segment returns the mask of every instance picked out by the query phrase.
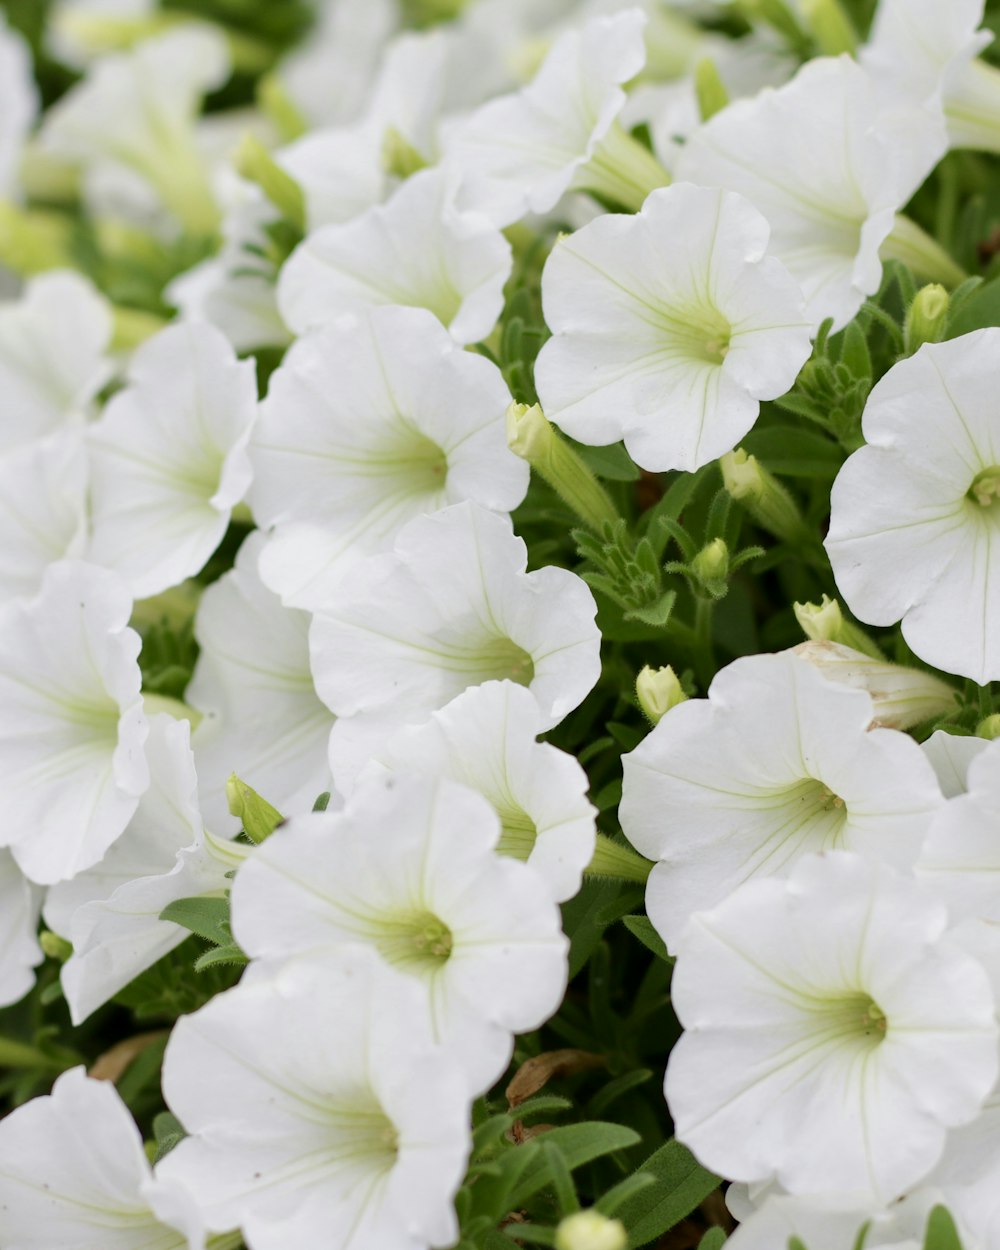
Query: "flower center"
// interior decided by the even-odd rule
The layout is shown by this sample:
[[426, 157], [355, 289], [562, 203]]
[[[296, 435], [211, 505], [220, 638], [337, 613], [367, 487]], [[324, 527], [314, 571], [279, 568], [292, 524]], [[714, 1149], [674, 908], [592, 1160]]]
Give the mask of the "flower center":
[[329, 1162], [340, 1167], [361, 1167], [365, 1173], [374, 1176], [382, 1175], [396, 1164], [399, 1151], [399, 1140], [397, 1128], [372, 1093], [366, 1090], [353, 1090], [330, 1094], [329, 1102], [322, 1108], [322, 1118], [329, 1135]]
[[453, 949], [453, 936], [448, 926], [431, 912], [417, 910], [407, 913], [401, 912], [381, 918], [373, 935], [376, 947], [386, 961], [402, 969], [416, 973], [437, 971], [448, 961]]
[[984, 509], [992, 510], [1000, 501], [1000, 466], [994, 465], [983, 470], [975, 476], [967, 492], [967, 498]]
[[810, 1007], [817, 1015], [817, 1028], [810, 1038], [817, 1042], [846, 1042], [852, 1040], [866, 1048], [875, 1048], [885, 1037], [889, 1026], [885, 1014], [876, 1002], [864, 992], [852, 992], [839, 997], [822, 1000], [814, 1008]]
[[716, 308], [708, 306], [683, 306], [671, 307], [665, 304], [656, 308], [657, 319], [665, 333], [664, 351], [670, 355], [682, 357], [692, 361], [721, 366], [731, 348], [732, 326]]
[[535, 676], [534, 663], [531, 655], [511, 639], [503, 635], [488, 634], [466, 644], [453, 643], [444, 645], [436, 654], [440, 657], [441, 666], [453, 672], [469, 675], [467, 684], [478, 684], [493, 680], [510, 680], [520, 685], [529, 686]]
[[501, 819], [502, 831], [497, 848], [497, 852], [523, 861], [527, 860], [534, 848], [538, 833], [537, 826], [528, 813], [518, 806], [513, 804], [497, 808]]

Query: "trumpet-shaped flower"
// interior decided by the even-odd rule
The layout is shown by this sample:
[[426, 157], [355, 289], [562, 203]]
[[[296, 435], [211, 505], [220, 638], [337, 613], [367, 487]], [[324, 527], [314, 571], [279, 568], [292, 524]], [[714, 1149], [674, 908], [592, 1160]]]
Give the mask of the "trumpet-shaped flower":
[[890, 1211], [875, 1209], [847, 1196], [800, 1197], [779, 1193], [771, 1193], [758, 1209], [743, 1220], [730, 1238], [731, 1250], [771, 1250], [797, 1243], [809, 1246], [823, 1246], [825, 1250], [856, 1250], [862, 1246], [867, 1250], [882, 1246], [887, 1250], [920, 1250], [923, 1245], [923, 1221], [914, 1221], [910, 1211], [900, 1213], [897, 1206]]
[[922, 745], [922, 749], [934, 768], [944, 797], [950, 799], [967, 792], [969, 767], [974, 759], [989, 747], [987, 740], [973, 736], [959, 736], [937, 729]]
[[26, 879], [8, 850], [0, 850], [0, 1007], [19, 1001], [31, 988], [35, 981], [34, 969], [45, 958], [36, 937], [42, 892]]
[[557, 909], [545, 881], [528, 866], [495, 852], [500, 836], [500, 820], [482, 796], [449, 780], [395, 775], [360, 785], [340, 813], [315, 813], [290, 820], [261, 845], [239, 870], [231, 893], [233, 933], [244, 950], [267, 968], [301, 954], [324, 965], [344, 944], [365, 944], [421, 986], [436, 1040], [447, 1048], [477, 1094], [500, 1077], [510, 1058], [513, 1032], [537, 1028], [558, 1008], [567, 978], [567, 948]]
[[16, 196], [19, 184], [19, 165], [23, 143], [34, 120], [38, 107], [38, 94], [33, 80], [31, 54], [27, 44], [19, 33], [9, 28], [5, 15], [0, 14], [0, 197], [5, 198]]
[[543, 273], [543, 309], [553, 334], [536, 359], [536, 386], [545, 414], [578, 440], [602, 445], [623, 439], [634, 460], [648, 470], [693, 470], [732, 450], [758, 418], [760, 400], [777, 398], [788, 390], [811, 351], [800, 291], [781, 263], [766, 254], [769, 229], [764, 217], [741, 196], [687, 184], [654, 190], [636, 216], [603, 215], [556, 245]]
[[670, 180], [648, 152], [630, 139], [616, 122], [626, 98], [622, 85], [637, 74], [646, 60], [642, 34], [645, 18], [640, 9], [632, 8], [608, 18], [598, 18], [567, 32], [555, 43], [533, 81], [518, 93], [488, 101], [453, 131], [446, 141], [445, 161], [462, 177], [458, 206], [477, 209], [503, 227], [531, 212], [548, 212], [571, 187], [600, 190], [636, 209], [651, 189]]
[[1000, 467], [1000, 422], [995, 405], [1000, 329], [989, 328], [938, 344], [926, 344], [913, 356], [895, 365], [873, 389], [864, 412], [862, 428], [867, 444], [849, 458], [838, 475], [831, 494], [831, 521], [826, 545], [837, 584], [855, 616], [873, 625], [889, 625], [902, 618], [902, 634], [913, 651], [925, 662], [984, 684], [1000, 675]]
[[130, 51], [107, 54], [93, 65], [84, 80], [71, 89], [47, 112], [40, 139], [47, 150], [82, 164], [92, 189], [103, 183], [137, 185], [188, 231], [210, 233], [218, 223], [218, 207], [209, 183], [208, 170], [198, 150], [194, 125], [204, 94], [222, 84], [229, 75], [229, 57], [223, 36], [206, 24], [188, 25], [143, 41]]
[[203, 814], [212, 830], [237, 832], [238, 824], [228, 810], [224, 786], [233, 771], [285, 814], [310, 809], [318, 795], [332, 787], [326, 749], [333, 717], [317, 696], [310, 669], [307, 613], [282, 606], [279, 598], [262, 584], [256, 569], [264, 537], [255, 532], [241, 546], [234, 568], [203, 592], [194, 627], [201, 651], [184, 698], [204, 715], [193, 736]]
[[260, 568], [265, 581], [289, 603], [314, 610], [323, 606], [344, 571], [365, 554], [389, 547], [400, 528], [412, 518], [468, 498], [503, 512], [518, 506], [527, 491], [529, 467], [507, 447], [504, 416], [511, 397], [497, 367], [482, 357], [459, 350], [429, 312], [415, 309], [380, 308], [352, 324], [330, 327], [297, 342], [273, 377], [254, 436], [252, 455], [255, 479], [249, 498], [258, 524], [276, 527]]
[[151, 596], [177, 584], [202, 568], [224, 535], [234, 506], [241, 500], [252, 480], [247, 448], [256, 412], [256, 385], [253, 361], [239, 361], [222, 333], [206, 323], [181, 323], [162, 330], [134, 353], [129, 373], [129, 386], [114, 397], [90, 432], [92, 531], [87, 558], [118, 571], [137, 598]]
[[73, 953], [62, 969], [61, 979], [73, 1022], [80, 1023], [133, 979], [189, 936], [189, 930], [159, 918], [163, 908], [176, 899], [219, 892], [228, 886], [226, 875], [251, 848], [222, 842], [205, 834], [197, 804], [197, 784], [187, 722], [161, 714], [152, 718], [145, 752], [151, 781], [127, 827], [97, 865], [49, 888], [43, 913], [48, 927], [72, 942]]
[[58, 560], [80, 556], [86, 543], [87, 463], [81, 440], [71, 436], [55, 436], [22, 446], [0, 458], [0, 600], [18, 596], [31, 596], [39, 590], [45, 569]]
[[210, 1228], [223, 1230], [238, 1223], [251, 1250], [277, 1250], [320, 1244], [332, 1250], [412, 1250], [451, 1245], [459, 1233], [452, 1202], [463, 1176], [469, 1151], [469, 1100], [463, 1078], [446, 1055], [433, 1045], [425, 1003], [416, 984], [383, 964], [370, 952], [352, 945], [322, 966], [289, 968], [279, 979], [239, 985], [177, 1022], [166, 1051], [162, 1080], [168, 1104], [191, 1134], [158, 1164], [157, 1175], [178, 1180], [194, 1192]]
[[0, 390], [5, 398], [0, 416], [0, 452], [70, 427], [81, 426], [89, 415], [91, 402], [113, 373], [107, 353], [112, 331], [111, 313], [105, 300], [86, 279], [72, 272], [53, 271], [31, 279], [20, 299], [0, 306]]
[[63, 880], [96, 863], [129, 822], [150, 779], [142, 747], [148, 731], [140, 694], [139, 636], [127, 626], [133, 602], [118, 577], [94, 566], [70, 561], [51, 565], [35, 600], [10, 602], [0, 608], [0, 773], [6, 805], [2, 839], [27, 877], [44, 885]]
[[503, 289], [511, 270], [511, 247], [505, 238], [484, 216], [455, 210], [453, 179], [445, 170], [422, 170], [405, 181], [384, 205], [377, 205], [348, 223], [326, 225], [308, 236], [282, 268], [278, 288], [278, 306], [285, 321], [296, 334], [332, 322], [340, 316], [387, 304], [428, 308], [461, 345], [488, 338], [503, 308]]
[[948, 1128], [974, 1120], [997, 1077], [997, 1028], [991, 983], [983, 966], [947, 937], [945, 907], [914, 882], [856, 854], [830, 853], [800, 860], [788, 880], [748, 881], [716, 908], [693, 917], [672, 978], [672, 1004], [686, 1030], [669, 1057], [665, 1089], [678, 1136], [706, 1166], [738, 1181], [776, 1180], [789, 1192], [802, 1194], [869, 1193], [878, 1202], [890, 1202], [929, 1173], [942, 1153]]
[[355, 569], [331, 608], [315, 616], [309, 637], [319, 697], [340, 717], [364, 719], [361, 726], [339, 719], [331, 734], [331, 761], [336, 779], [340, 749], [357, 757], [357, 734], [374, 736], [368, 745], [373, 748], [386, 729], [421, 722], [469, 687], [506, 678], [529, 688], [540, 709], [540, 728], [552, 728], [582, 701], [600, 676], [600, 635], [595, 623], [596, 606], [588, 586], [574, 574], [552, 565], [527, 573], [525, 544], [513, 534], [509, 519], [466, 502], [411, 522], [400, 531], [392, 555], [373, 556]]
[[140, 1132], [111, 1082], [88, 1078], [83, 1068], [74, 1068], [58, 1077], [50, 1095], [40, 1096], [15, 1109], [0, 1124], [0, 1209], [3, 1213], [4, 1244], [15, 1250], [151, 1250], [205, 1250], [204, 1228], [191, 1197], [181, 1186], [155, 1178], [144, 1152]]
[[914, 740], [895, 730], [870, 728], [875, 711], [869, 694], [827, 681], [811, 666], [791, 654], [747, 656], [727, 666], [713, 679], [707, 699], [689, 700], [672, 708], [638, 747], [625, 757], [621, 823], [627, 837], [644, 854], [657, 861], [646, 888], [650, 917], [673, 949], [692, 914], [722, 900], [741, 883], [755, 876], [786, 876], [804, 854], [831, 849], [857, 851], [904, 868], [915, 864], [931, 818], [943, 802], [932, 767]]
[[891, 115], [880, 114], [875, 84], [863, 69], [846, 56], [808, 61], [788, 84], [776, 90], [765, 88], [753, 99], [736, 102], [721, 111], [691, 136], [676, 163], [677, 178], [742, 193], [765, 215], [771, 227], [771, 249], [801, 285], [807, 299], [807, 315], [814, 326], [831, 316], [836, 330], [852, 319], [864, 300], [878, 288], [881, 277], [880, 247], [893, 228], [895, 216], [943, 154], [944, 139], [915, 105], [910, 114], [901, 100]]
[[470, 688], [433, 715], [426, 724], [401, 730], [379, 752], [367, 775], [376, 775], [384, 769], [426, 777], [446, 777], [480, 792], [491, 804], [501, 820], [502, 832], [496, 851], [528, 862], [547, 883], [555, 900], [561, 903], [579, 891], [583, 872], [593, 856], [595, 844], [595, 810], [587, 800], [588, 778], [574, 758], [550, 745], [536, 742], [541, 728], [538, 706], [528, 691], [508, 680]]

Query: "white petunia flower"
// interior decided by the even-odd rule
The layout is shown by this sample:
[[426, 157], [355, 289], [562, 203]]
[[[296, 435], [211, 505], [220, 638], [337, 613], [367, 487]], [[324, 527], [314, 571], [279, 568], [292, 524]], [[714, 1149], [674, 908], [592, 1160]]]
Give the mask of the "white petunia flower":
[[536, 739], [541, 727], [538, 708], [529, 691], [507, 680], [470, 688], [433, 715], [426, 724], [401, 730], [379, 751], [366, 776], [379, 775], [385, 769], [427, 777], [446, 777], [480, 792], [491, 804], [502, 822], [497, 852], [528, 862], [546, 881], [556, 902], [575, 896], [595, 849], [595, 810], [587, 799], [588, 778], [574, 757]]
[[442, 169], [422, 170], [405, 181], [384, 205], [378, 205], [346, 224], [330, 224], [309, 235], [283, 266], [278, 285], [278, 306], [286, 324], [297, 333], [328, 324], [346, 313], [357, 313], [385, 304], [428, 308], [460, 344], [474, 343], [489, 336], [503, 308], [503, 289], [511, 271], [511, 246], [504, 237], [485, 217], [456, 210], [452, 176]]
[[87, 464], [81, 440], [72, 436], [57, 436], [24, 445], [0, 458], [0, 600], [36, 594], [46, 568], [57, 560], [80, 557], [86, 544]]
[[0, 1200], [5, 1245], [21, 1250], [202, 1250], [206, 1247], [203, 1224], [190, 1195], [181, 1186], [154, 1178], [137, 1127], [111, 1082], [87, 1078], [83, 1068], [75, 1068], [59, 1076], [50, 1095], [37, 1097], [12, 1111], [0, 1124]]
[[159, 1163], [157, 1176], [177, 1179], [194, 1192], [210, 1228], [222, 1230], [238, 1223], [251, 1250], [276, 1250], [317, 1245], [333, 1250], [420, 1250], [451, 1245], [459, 1233], [452, 1202], [463, 1176], [469, 1151], [469, 1102], [464, 1080], [449, 1057], [432, 1044], [425, 1003], [416, 983], [385, 966], [370, 952], [352, 945], [320, 967], [289, 968], [278, 980], [239, 985], [177, 1022], [166, 1051], [162, 1080], [167, 1103], [191, 1134]]
[[301, 954], [325, 966], [338, 947], [359, 943], [373, 947], [384, 961], [416, 980], [424, 993], [436, 1040], [446, 1047], [476, 1094], [486, 1089], [502, 1074], [510, 1059], [513, 1033], [538, 1028], [558, 1008], [567, 980], [567, 944], [549, 887], [532, 868], [495, 852], [500, 835], [499, 818], [482, 796], [447, 779], [399, 775], [372, 780], [356, 789], [341, 813], [314, 813], [290, 820], [263, 843], [238, 871], [232, 891], [232, 930], [240, 946], [266, 969]]
[[29, 47], [19, 32], [10, 28], [4, 14], [0, 12], [0, 198], [17, 198], [19, 187], [19, 166], [23, 144], [31, 127], [38, 109], [38, 92], [34, 82], [32, 59]]
[[252, 477], [247, 449], [257, 408], [254, 361], [239, 361], [220, 331], [204, 323], [179, 323], [166, 328], [144, 343], [131, 360], [128, 387], [114, 396], [90, 433], [92, 532], [87, 558], [114, 569], [125, 579], [136, 598], [152, 596], [200, 571], [225, 534], [233, 507], [243, 498]]
[[138, 36], [155, 30], [159, 15], [157, 0], [56, 0], [46, 14], [45, 42], [48, 53], [64, 65], [82, 72], [96, 60], [110, 51], [128, 45]]
[[887, 1250], [921, 1250], [923, 1243], [923, 1226], [909, 1218], [910, 1214], [876, 1209], [845, 1196], [801, 1197], [779, 1193], [770, 1194], [759, 1208], [743, 1220], [728, 1240], [729, 1250], [773, 1250], [793, 1244], [793, 1238], [803, 1245], [828, 1250], [873, 1250], [877, 1247]]
[[529, 467], [507, 447], [504, 416], [511, 397], [497, 366], [477, 355], [461, 351], [427, 310], [381, 308], [351, 324], [329, 327], [297, 342], [271, 379], [268, 396], [262, 405], [251, 452], [255, 479], [249, 498], [257, 523], [276, 528], [260, 565], [265, 581], [289, 603], [314, 610], [323, 606], [346, 570], [367, 553], [386, 549], [407, 520], [469, 498], [496, 510], [509, 511], [522, 501], [528, 486]]
[[925, 1176], [941, 1156], [948, 1129], [974, 1119], [998, 1075], [997, 1027], [991, 983], [983, 966], [947, 938], [945, 907], [913, 882], [859, 856], [841, 852], [803, 858], [788, 879], [748, 881], [716, 908], [693, 917], [673, 974], [670, 998], [685, 1031], [670, 1055], [665, 1086], [677, 1136], [705, 1166], [738, 1181], [776, 1180], [789, 1192], [802, 1194], [869, 1193], [879, 1202], [890, 1202]]
[[878, 290], [882, 269], [878, 250], [892, 230], [897, 213], [943, 155], [944, 140], [918, 108], [907, 114], [903, 100], [893, 116], [880, 114], [874, 83], [862, 68], [848, 57], [809, 60], [788, 84], [776, 90], [767, 87], [751, 100], [737, 101], [721, 111], [691, 136], [677, 160], [676, 177], [702, 185], [722, 187], [745, 195], [765, 215], [771, 227], [771, 249], [805, 290], [808, 318], [815, 325], [832, 316], [836, 330], [852, 319], [867, 296]]
[[756, 876], [786, 876], [805, 853], [833, 849], [853, 850], [906, 869], [915, 863], [931, 819], [943, 803], [933, 769], [914, 740], [895, 730], [870, 728], [875, 708], [866, 692], [826, 681], [812, 666], [789, 654], [745, 656], [718, 672], [705, 699], [691, 699], [672, 708], [637, 748], [626, 756], [620, 818], [625, 835], [645, 855], [657, 861], [647, 886], [648, 913], [673, 950], [693, 913], [719, 902], [741, 883]]
[[574, 438], [593, 445], [623, 441], [634, 460], [647, 470], [693, 470], [732, 450], [757, 420], [761, 400], [774, 399], [789, 390], [811, 350], [801, 291], [780, 262], [766, 255], [769, 230], [766, 220], [741, 196], [684, 184], [653, 191], [637, 215], [603, 215], [556, 245], [544, 268], [542, 288], [544, 315], [554, 335], [543, 346], [535, 366], [536, 385], [545, 414]]
[[27, 876], [43, 885], [63, 880], [96, 863], [125, 828], [150, 780], [142, 748], [149, 730], [140, 697], [139, 636], [127, 626], [133, 603], [120, 579], [105, 570], [77, 562], [59, 562], [47, 570], [39, 595], [31, 602], [13, 601], [0, 608], [0, 781], [4, 791], [5, 817], [2, 840]]
[[990, 746], [987, 740], [973, 736], [960, 736], [938, 729], [921, 745], [924, 752], [934, 768], [944, 797], [950, 799], [967, 792], [969, 768], [973, 760]]
[[637, 75], [645, 60], [642, 32], [646, 20], [640, 9], [632, 8], [609, 18], [598, 18], [565, 33], [553, 47], [533, 81], [518, 93], [488, 101], [452, 132], [446, 141], [445, 161], [463, 178], [458, 205], [479, 210], [500, 226], [507, 226], [529, 213], [547, 213], [569, 189], [594, 189], [637, 209], [652, 188], [669, 182], [669, 176], [646, 150], [629, 138], [616, 120], [626, 100], [622, 84]]
[[107, 352], [113, 330], [108, 304], [88, 280], [73, 272], [53, 271], [31, 279], [20, 299], [0, 306], [0, 391], [4, 398], [0, 420], [0, 452], [70, 427], [82, 426], [89, 415], [92, 401], [111, 376], [112, 368]]
[[42, 891], [26, 879], [8, 850], [0, 850], [0, 1007], [19, 1001], [35, 984], [34, 969], [43, 961], [44, 956], [37, 939], [37, 929], [42, 897]]
[[[573, 573], [552, 565], [527, 573], [525, 544], [513, 534], [509, 519], [466, 502], [411, 522], [400, 531], [392, 555], [373, 556], [355, 568], [334, 605], [314, 618], [309, 641], [319, 697], [340, 717], [364, 717], [361, 732], [374, 734], [373, 748], [387, 729], [421, 722], [464, 690], [487, 681], [509, 679], [529, 688], [540, 708], [542, 729], [551, 728], [578, 706], [600, 676], [600, 634], [595, 623], [596, 604], [587, 585]], [[331, 761], [336, 779], [340, 748], [356, 756], [352, 742], [359, 726], [339, 719], [331, 734]]]
[[196, 146], [195, 123], [204, 94], [224, 83], [230, 71], [228, 51], [222, 34], [207, 24], [187, 25], [143, 41], [130, 51], [102, 56], [83, 79], [47, 111], [40, 138], [46, 150], [82, 164], [93, 196], [100, 197], [100, 187], [113, 187], [115, 192], [135, 186], [138, 195], [147, 194], [189, 232], [210, 234], [218, 224], [218, 208], [209, 181], [209, 172]]
[[241, 546], [234, 568], [203, 592], [194, 629], [201, 650], [184, 699], [204, 715], [192, 738], [198, 772], [202, 809], [210, 828], [236, 833], [240, 824], [228, 811], [225, 786], [233, 771], [284, 814], [310, 809], [318, 796], [332, 787], [326, 747], [333, 718], [316, 694], [310, 669], [307, 613], [282, 606], [277, 596], [263, 585], [256, 570], [264, 536], [254, 532]]
[[997, 874], [1000, 870], [1000, 739], [987, 744], [968, 762], [965, 791], [950, 799], [933, 821], [917, 869], [920, 876], [948, 903], [955, 921], [976, 917], [1000, 923], [1000, 902], [996, 886]]
[[928, 344], [892, 368], [873, 389], [864, 412], [862, 429], [868, 445], [855, 452], [840, 470], [831, 494], [831, 522], [826, 544], [836, 582], [854, 615], [868, 624], [889, 625], [902, 618], [902, 635], [919, 658], [936, 667], [984, 683], [1000, 676], [1000, 452], [1000, 419], [995, 404], [1000, 329], [989, 327], [947, 342]]
[[43, 913], [48, 927], [73, 943], [73, 954], [63, 967], [61, 978], [72, 1019], [78, 1024], [122, 989], [130, 981], [190, 936], [188, 930], [159, 918], [161, 911], [173, 900], [218, 892], [228, 887], [226, 876], [251, 849], [223, 842], [204, 832], [197, 804], [197, 784], [187, 722], [161, 714], [152, 718], [145, 750], [151, 781], [126, 829], [97, 865], [49, 888]]

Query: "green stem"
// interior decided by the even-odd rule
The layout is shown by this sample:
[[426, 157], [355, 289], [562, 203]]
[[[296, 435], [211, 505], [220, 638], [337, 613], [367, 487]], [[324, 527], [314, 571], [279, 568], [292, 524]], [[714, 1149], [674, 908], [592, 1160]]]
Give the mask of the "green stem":
[[653, 864], [630, 848], [614, 841], [605, 835], [598, 832], [594, 855], [586, 870], [586, 875], [612, 878], [641, 884], [645, 883]]
[[23, 1068], [40, 1068], [58, 1072], [64, 1071], [81, 1061], [77, 1056], [63, 1058], [45, 1053], [33, 1046], [0, 1036], [0, 1067]]
[[712, 622], [714, 607], [714, 600], [699, 596], [695, 600], [694, 641], [694, 665], [703, 689], [707, 688], [715, 672], [716, 668], [712, 638]]

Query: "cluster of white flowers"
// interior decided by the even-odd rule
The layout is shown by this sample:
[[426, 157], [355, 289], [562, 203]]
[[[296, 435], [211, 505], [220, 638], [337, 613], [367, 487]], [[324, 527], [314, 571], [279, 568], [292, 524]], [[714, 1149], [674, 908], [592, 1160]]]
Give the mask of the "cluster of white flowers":
[[[162, 1098], [180, 1141], [151, 1152], [114, 1087], [55, 1057], [56, 1083], [0, 1120], [0, 1247], [6, 1250], [490, 1249], [538, 1226], [513, 1209], [477, 1240], [455, 1202], [517, 1043], [559, 1014], [575, 963], [563, 921], [587, 874], [645, 883], [646, 912], [671, 965], [670, 1003], [682, 1030], [666, 1061], [665, 1098], [676, 1139], [728, 1187], [735, 1250], [920, 1248], [931, 1214], [946, 1206], [965, 1250], [1000, 1249], [1000, 726], [989, 685], [1000, 677], [1000, 327], [985, 324], [945, 339], [947, 286], [975, 297], [954, 257], [903, 211], [953, 148], [1000, 153], [1000, 72], [982, 60], [984, 0], [881, 0], [864, 41], [839, 0], [706, 3], [318, 0], [307, 41], [261, 65], [261, 39], [149, 0], [59, 0], [48, 12], [47, 51], [80, 77], [44, 108], [26, 41], [0, 17], [0, 992], [0, 1007], [25, 1001], [47, 956], [62, 966], [31, 1002], [63, 995], [73, 1027], [84, 1026], [202, 928], [184, 916], [225, 916], [206, 965], [233, 970], [224, 989], [176, 1010], [162, 1060]], [[798, 571], [767, 592], [789, 603], [813, 571], [899, 663], [831, 600], [794, 606], [806, 643], [780, 626], [715, 654], [711, 616], [736, 571], [762, 556], [761, 579], [784, 560]], [[812, 420], [810, 474], [829, 489], [806, 510], [766, 466]], [[623, 1225], [595, 1216], [534, 1237], [565, 1250], [625, 1250]], [[157, 629], [187, 641], [182, 683], [150, 680]], [[617, 742], [625, 757], [617, 834], [614, 778], [593, 789], [584, 768]], [[254, 106], [205, 110], [205, 99], [242, 75], [257, 76]], [[637, 697], [655, 727], [637, 733], [634, 656], [644, 648], [683, 671], [643, 669]], [[564, 1216], [570, 1166], [536, 1142]], [[877, 301], [901, 270], [915, 295], [896, 317]], [[153, 299], [131, 303], [119, 272], [155, 274]], [[890, 335], [891, 357], [872, 387], [874, 335]], [[776, 547], [735, 549], [744, 522]], [[766, 425], [782, 399], [797, 427]], [[697, 514], [694, 493], [711, 480], [717, 493]], [[573, 1020], [553, 1036], [578, 1046]]]

